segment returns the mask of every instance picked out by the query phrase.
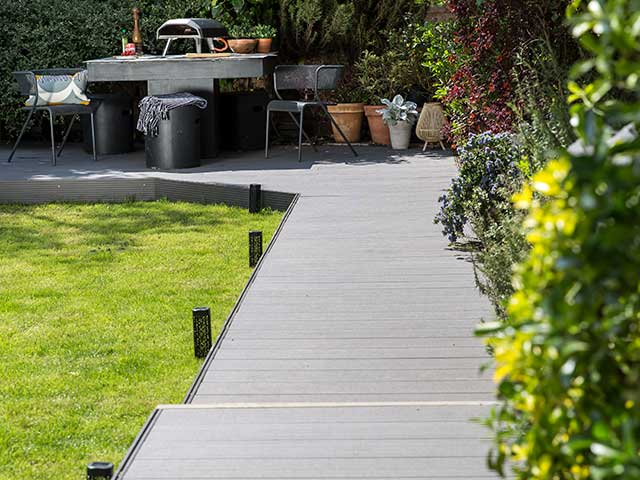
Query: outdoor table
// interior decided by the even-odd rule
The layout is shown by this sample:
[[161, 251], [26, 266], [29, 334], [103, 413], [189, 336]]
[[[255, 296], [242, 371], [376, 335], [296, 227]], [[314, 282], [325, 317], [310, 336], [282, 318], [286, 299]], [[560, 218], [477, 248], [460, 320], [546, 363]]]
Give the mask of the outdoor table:
[[215, 157], [219, 149], [219, 113], [217, 107], [218, 79], [248, 78], [259, 77], [271, 74], [277, 62], [277, 53], [266, 54], [232, 54], [228, 56], [203, 58], [189, 57], [182, 55], [169, 55], [165, 57], [149, 55], [127, 59], [111, 57], [86, 61], [89, 82], [147, 81], [148, 96], [185, 91], [204, 98], [208, 101], [208, 107], [201, 114], [201, 157], [206, 158]]

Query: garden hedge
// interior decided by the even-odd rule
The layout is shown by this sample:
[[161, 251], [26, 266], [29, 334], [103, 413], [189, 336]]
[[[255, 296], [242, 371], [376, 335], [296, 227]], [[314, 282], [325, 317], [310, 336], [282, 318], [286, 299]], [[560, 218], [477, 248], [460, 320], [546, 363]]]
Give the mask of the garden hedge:
[[489, 341], [495, 357], [500, 404], [490, 422], [495, 431], [496, 446], [491, 460], [494, 467], [501, 471], [508, 462], [519, 480], [640, 479], [640, 279], [640, 103], [640, 0], [575, 0], [570, 10], [573, 33], [590, 56], [574, 66], [570, 83], [571, 121], [579, 140], [534, 176], [531, 183], [514, 201], [528, 213], [524, 224], [532, 251], [514, 275], [515, 292], [508, 303], [506, 323], [484, 326], [483, 331], [495, 329]]
[[130, 39], [132, 26], [131, 8], [136, 5], [142, 9], [141, 28], [146, 49], [150, 51], [157, 51], [159, 47], [155, 39], [155, 31], [165, 21], [170, 18], [189, 16], [197, 16], [208, 9], [209, 0], [138, 0], [134, 2], [118, 0], [76, 0], [72, 1], [58, 0], [13, 0], [0, 3], [0, 25], [2, 29], [2, 48], [0, 52], [0, 129], [3, 142], [13, 136], [20, 127], [24, 118], [18, 109], [20, 98], [15, 88], [12, 71], [26, 69], [82, 66], [84, 60], [112, 55], [121, 51], [122, 28], [127, 29]]

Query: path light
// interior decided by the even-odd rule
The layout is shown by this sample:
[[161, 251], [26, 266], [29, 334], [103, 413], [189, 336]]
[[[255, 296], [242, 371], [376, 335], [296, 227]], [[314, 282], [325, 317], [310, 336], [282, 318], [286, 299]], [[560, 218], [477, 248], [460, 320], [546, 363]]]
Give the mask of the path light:
[[112, 463], [108, 462], [96, 461], [98, 462], [93, 462], [87, 465], [87, 480], [111, 480], [113, 473], [113, 469], [114, 467]]
[[194, 353], [196, 358], [204, 358], [210, 350], [212, 345], [211, 324], [210, 307], [198, 307], [192, 309], [193, 319]]
[[260, 259], [262, 255], [263, 249], [263, 240], [261, 231], [249, 231], [249, 267], [255, 267]]
[[249, 213], [258, 213], [261, 209], [262, 205], [261, 192], [261, 184], [251, 184], [249, 190]]

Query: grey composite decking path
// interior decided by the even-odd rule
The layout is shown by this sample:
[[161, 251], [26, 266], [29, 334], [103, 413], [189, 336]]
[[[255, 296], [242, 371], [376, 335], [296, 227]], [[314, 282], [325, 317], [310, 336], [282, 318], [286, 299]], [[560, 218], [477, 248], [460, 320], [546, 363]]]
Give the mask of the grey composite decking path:
[[156, 176], [194, 181], [240, 184], [259, 183], [270, 190], [301, 193], [227, 327], [225, 335], [205, 365], [183, 405], [156, 409], [132, 448], [118, 479], [370, 479], [482, 479], [495, 477], [485, 466], [489, 432], [470, 419], [486, 414], [495, 394], [489, 374], [480, 375], [479, 367], [489, 359], [481, 342], [472, 335], [479, 318], [492, 316], [488, 303], [475, 290], [472, 268], [465, 255], [451, 250], [432, 221], [438, 207], [437, 199], [455, 172], [453, 158], [438, 153], [399, 155], [387, 150], [360, 147], [362, 156], [354, 161], [340, 148], [327, 148], [317, 155], [305, 150], [306, 161], [297, 165], [292, 151], [277, 150], [269, 161], [257, 154], [240, 156], [184, 172], [149, 172], [142, 169], [140, 157], [111, 157], [96, 165], [71, 158], [54, 169], [18, 158], [16, 167], [0, 168], [6, 178], [83, 178]]

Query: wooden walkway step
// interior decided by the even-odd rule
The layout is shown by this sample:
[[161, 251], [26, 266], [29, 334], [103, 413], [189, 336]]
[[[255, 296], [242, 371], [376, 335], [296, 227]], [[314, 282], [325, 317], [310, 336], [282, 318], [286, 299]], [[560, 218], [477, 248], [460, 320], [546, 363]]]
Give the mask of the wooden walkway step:
[[280, 404], [237, 404], [161, 406], [157, 408], [129, 455], [130, 461], [120, 473], [127, 480], [158, 479], [187, 480], [206, 479], [278, 479], [282, 480], [411, 479], [437, 480], [452, 479], [477, 480], [494, 477], [483, 468], [489, 442], [486, 429], [468, 419], [485, 415], [491, 402], [441, 402], [335, 403]]

